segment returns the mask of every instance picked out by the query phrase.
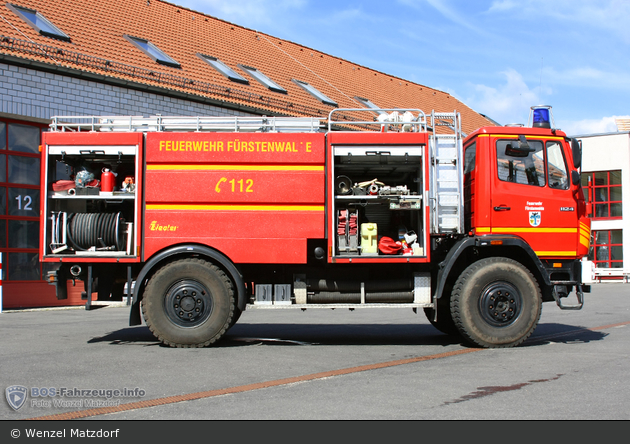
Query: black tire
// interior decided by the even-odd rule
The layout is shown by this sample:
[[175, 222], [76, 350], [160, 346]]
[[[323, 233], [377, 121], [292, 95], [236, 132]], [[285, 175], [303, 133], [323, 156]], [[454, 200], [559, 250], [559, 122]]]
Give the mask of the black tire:
[[529, 270], [519, 263], [511, 259], [494, 257], [480, 260], [470, 265], [459, 277], [454, 286], [451, 298], [451, 313], [455, 325], [466, 340], [474, 345], [486, 348], [503, 348], [516, 346], [526, 340], [534, 331], [539, 321], [542, 309], [542, 296], [540, 288], [536, 280]]
[[155, 336], [166, 345], [185, 348], [204, 347], [214, 343], [222, 337], [229, 327], [233, 319], [235, 306], [234, 286], [229, 278], [219, 267], [201, 259], [193, 258], [186, 258], [169, 263], [158, 270], [150, 279], [144, 291], [142, 310], [146, 324]]
[[228, 327], [228, 330], [232, 328], [237, 322], [239, 320], [242, 313], [242, 311], [237, 307], [235, 307], [232, 319]]
[[435, 319], [435, 310], [432, 308], [424, 308], [425, 315], [431, 324], [432, 325], [441, 332], [451, 336], [461, 336], [453, 320], [450, 309], [450, 300], [445, 293], [441, 298], [437, 300], [437, 319]]

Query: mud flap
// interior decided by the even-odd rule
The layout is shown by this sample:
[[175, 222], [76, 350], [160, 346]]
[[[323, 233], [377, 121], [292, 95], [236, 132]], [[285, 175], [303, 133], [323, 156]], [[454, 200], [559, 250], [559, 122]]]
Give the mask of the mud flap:
[[48, 271], [47, 274], [46, 281], [50, 284], [55, 286], [56, 294], [56, 298], [59, 300], [63, 300], [68, 298], [67, 283], [67, 274], [64, 267], [60, 267], [58, 270]]
[[131, 306], [129, 322], [129, 325], [132, 326], [141, 325], [142, 323], [140, 311], [140, 304], [141, 302], [139, 300], [134, 302]]

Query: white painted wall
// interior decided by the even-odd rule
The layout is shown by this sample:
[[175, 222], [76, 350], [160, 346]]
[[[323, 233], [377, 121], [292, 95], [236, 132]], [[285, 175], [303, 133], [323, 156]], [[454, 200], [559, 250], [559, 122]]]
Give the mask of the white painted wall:
[[622, 170], [622, 210], [623, 218], [619, 220], [592, 220], [592, 230], [610, 230], [619, 229], [623, 230], [623, 243], [624, 273], [630, 274], [630, 133], [625, 132], [585, 136], [576, 136], [582, 143], [583, 158], [582, 165], [582, 171], [587, 172]]

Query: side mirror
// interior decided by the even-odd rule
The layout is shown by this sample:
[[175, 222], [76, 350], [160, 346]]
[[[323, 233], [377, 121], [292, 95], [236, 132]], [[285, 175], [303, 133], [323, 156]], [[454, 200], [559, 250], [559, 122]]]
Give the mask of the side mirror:
[[572, 170], [571, 173], [571, 180], [573, 185], [576, 186], [580, 185], [581, 183], [581, 177], [577, 170]]
[[581, 141], [576, 140], [578, 139], [573, 138], [571, 141], [572, 154], [574, 167], [577, 169], [581, 167], [582, 156], [582, 152]]

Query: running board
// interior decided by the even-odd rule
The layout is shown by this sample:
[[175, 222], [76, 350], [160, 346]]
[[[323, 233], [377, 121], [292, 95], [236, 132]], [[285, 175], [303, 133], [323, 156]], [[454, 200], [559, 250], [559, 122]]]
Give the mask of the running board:
[[434, 303], [374, 303], [358, 304], [336, 303], [329, 304], [286, 304], [282, 305], [272, 304], [246, 304], [246, 310], [257, 309], [267, 310], [270, 309], [300, 309], [304, 311], [308, 309], [348, 309], [352, 311], [356, 309], [377, 308], [411, 308], [415, 310], [419, 308], [434, 308]]

